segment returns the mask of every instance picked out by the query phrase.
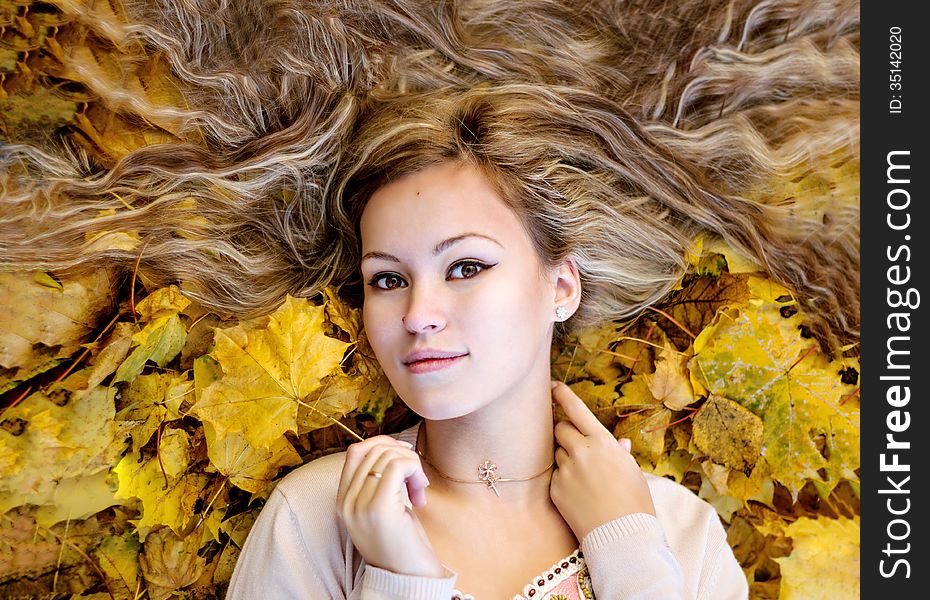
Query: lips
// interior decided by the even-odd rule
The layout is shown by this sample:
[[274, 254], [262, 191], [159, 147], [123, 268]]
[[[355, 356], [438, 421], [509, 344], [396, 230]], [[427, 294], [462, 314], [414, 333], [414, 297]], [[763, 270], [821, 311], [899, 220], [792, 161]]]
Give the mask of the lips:
[[409, 371], [413, 374], [417, 374], [428, 373], [441, 370], [459, 363], [468, 355], [468, 352], [442, 350], [430, 348], [425, 348], [412, 352], [407, 355], [403, 361]]
[[418, 362], [431, 361], [441, 361], [444, 359], [451, 359], [460, 357], [466, 355], [467, 352], [444, 351], [433, 349], [423, 349], [411, 353], [406, 356], [404, 360], [404, 364], [409, 366]]

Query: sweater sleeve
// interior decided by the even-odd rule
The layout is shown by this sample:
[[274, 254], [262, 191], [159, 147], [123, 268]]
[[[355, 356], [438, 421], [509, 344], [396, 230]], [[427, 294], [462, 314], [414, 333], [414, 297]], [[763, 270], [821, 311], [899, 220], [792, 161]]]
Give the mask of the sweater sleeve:
[[447, 568], [445, 578], [431, 578], [402, 575], [366, 564], [365, 573], [362, 581], [361, 600], [449, 600], [453, 595], [456, 574]]
[[684, 598], [684, 582], [681, 567], [668, 545], [659, 521], [654, 516], [644, 513], [635, 513], [604, 523], [587, 534], [581, 542], [581, 549], [591, 577], [595, 598], [622, 598], [630, 600], [671, 600]]
[[586, 535], [581, 545], [596, 597], [601, 598], [716, 600], [747, 600], [749, 584], [726, 539], [726, 533], [714, 508], [682, 485], [647, 473], [646, 477], [656, 507], [656, 516], [640, 513], [625, 516], [597, 527]]
[[335, 512], [336, 489], [344, 458], [343, 452], [318, 459], [296, 470], [281, 480], [272, 492], [250, 531], [236, 564], [226, 595], [227, 600], [251, 600], [257, 598], [272, 600], [309, 599], [353, 600], [450, 600], [457, 575], [447, 569], [444, 578], [432, 578], [404, 576], [368, 565], [357, 553]]
[[[278, 600], [306, 598], [328, 598], [340, 600], [345, 598], [344, 592], [334, 585], [331, 577], [326, 577], [320, 564], [318, 554], [310, 553], [300, 535], [300, 526], [283, 493], [275, 488], [251, 529], [235, 566], [227, 592], [226, 600], [249, 600], [257, 598], [266, 598]], [[329, 586], [323, 580], [329, 580]]]

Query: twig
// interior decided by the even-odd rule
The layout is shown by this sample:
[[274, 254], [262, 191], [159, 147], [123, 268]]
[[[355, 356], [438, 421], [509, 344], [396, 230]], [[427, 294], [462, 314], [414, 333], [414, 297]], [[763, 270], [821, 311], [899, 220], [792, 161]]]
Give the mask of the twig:
[[100, 577], [104, 585], [111, 600], [116, 600], [105, 575], [99, 567], [83, 550], [73, 543], [63, 538], [50, 529], [42, 527], [43, 530], [53, 535], [62, 545], [67, 544], [70, 546], [90, 564]]
[[642, 430], [643, 433], [649, 433], [670, 427], [673, 425], [680, 423], [688, 419], [693, 417], [704, 405], [694, 409], [686, 416], [673, 422], [669, 423], [666, 425], [653, 428], [646, 430]]

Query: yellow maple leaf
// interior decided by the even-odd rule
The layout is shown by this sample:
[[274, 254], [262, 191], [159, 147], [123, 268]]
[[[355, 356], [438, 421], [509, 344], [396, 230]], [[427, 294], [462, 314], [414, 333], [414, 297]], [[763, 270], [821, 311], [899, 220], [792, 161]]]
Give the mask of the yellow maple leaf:
[[341, 374], [326, 377], [321, 383], [320, 387], [308, 396], [298, 407], [297, 421], [298, 425], [298, 434], [333, 425], [333, 418], [339, 418], [357, 407], [360, 399], [366, 391], [376, 391], [375, 387], [363, 377], [351, 378]]
[[786, 527], [785, 532], [793, 541], [794, 550], [788, 557], [774, 558], [779, 564], [781, 572], [780, 600], [826, 600], [859, 598], [860, 548], [859, 540], [860, 532], [859, 516], [850, 519], [846, 518], [834, 519], [822, 517], [816, 519], [800, 518]]
[[222, 436], [218, 436], [214, 428], [209, 422], [204, 422], [204, 430], [211, 464], [219, 471], [228, 477], [231, 483], [237, 487], [255, 493], [262, 493], [281, 467], [301, 464], [301, 458], [283, 435], [266, 448], [256, 447], [251, 445], [242, 432], [228, 431]]
[[711, 392], [737, 402], [762, 418], [764, 425], [762, 455], [767, 459], [774, 478], [787, 486], [794, 498], [807, 479], [820, 482], [826, 493], [842, 479], [857, 480], [855, 470], [859, 465], [859, 413], [857, 404], [842, 402], [855, 388], [842, 382], [839, 370], [820, 352], [815, 342], [800, 335], [801, 314], [780, 310], [785, 306], [793, 306], [794, 300], [788, 291], [773, 282], [759, 281], [754, 284], [755, 296], [751, 304], [738, 310], [721, 313], [715, 324], [703, 330], [694, 343], [695, 355], [689, 364], [692, 376]]
[[261, 319], [243, 323], [235, 327], [215, 330], [215, 348], [210, 354], [222, 367], [222, 376], [201, 389], [200, 398], [190, 411], [214, 428], [220, 438], [230, 432], [241, 432], [252, 446], [271, 449], [287, 431], [297, 432], [298, 405], [309, 406], [306, 401], [321, 385], [323, 378], [338, 369], [348, 344], [323, 334], [324, 308], [313, 306], [306, 300], [288, 296], [282, 306], [268, 317], [266, 326]]
[[125, 407], [117, 417], [123, 421], [130, 421], [135, 423], [131, 431], [133, 442], [131, 451], [136, 452], [149, 441], [152, 435], [162, 423], [179, 419], [182, 416], [179, 411], [184, 398], [193, 394], [193, 381], [187, 378], [187, 372], [180, 375], [170, 373], [155, 373], [137, 376], [122, 393], [122, 399]]
[[142, 502], [141, 517], [135, 521], [140, 540], [144, 541], [149, 531], [160, 525], [166, 525], [179, 534], [185, 530], [194, 514], [194, 507], [208, 481], [206, 475], [188, 472], [190, 444], [189, 435], [182, 429], [171, 429], [162, 436], [159, 451], [161, 462], [157, 456], [141, 462], [138, 452], [128, 452], [112, 471], [119, 477], [119, 487], [115, 495], [117, 499], [137, 498]]

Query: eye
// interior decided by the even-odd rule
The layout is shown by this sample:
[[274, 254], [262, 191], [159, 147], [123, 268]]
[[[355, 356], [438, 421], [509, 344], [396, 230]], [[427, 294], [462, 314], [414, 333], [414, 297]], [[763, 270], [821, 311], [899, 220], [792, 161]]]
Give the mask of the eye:
[[457, 271], [461, 271], [462, 277], [459, 278], [465, 279], [472, 278], [483, 270], [488, 269], [494, 266], [472, 260], [466, 260], [455, 264], [450, 271], [451, 274]]
[[[368, 283], [368, 285], [377, 289], [387, 290], [394, 289], [397, 287], [401, 287], [398, 282], [403, 282], [403, 279], [395, 273], [380, 273], [374, 276]], [[376, 284], [383, 280], [390, 282], [394, 282], [394, 285], [389, 285], [386, 287]]]

